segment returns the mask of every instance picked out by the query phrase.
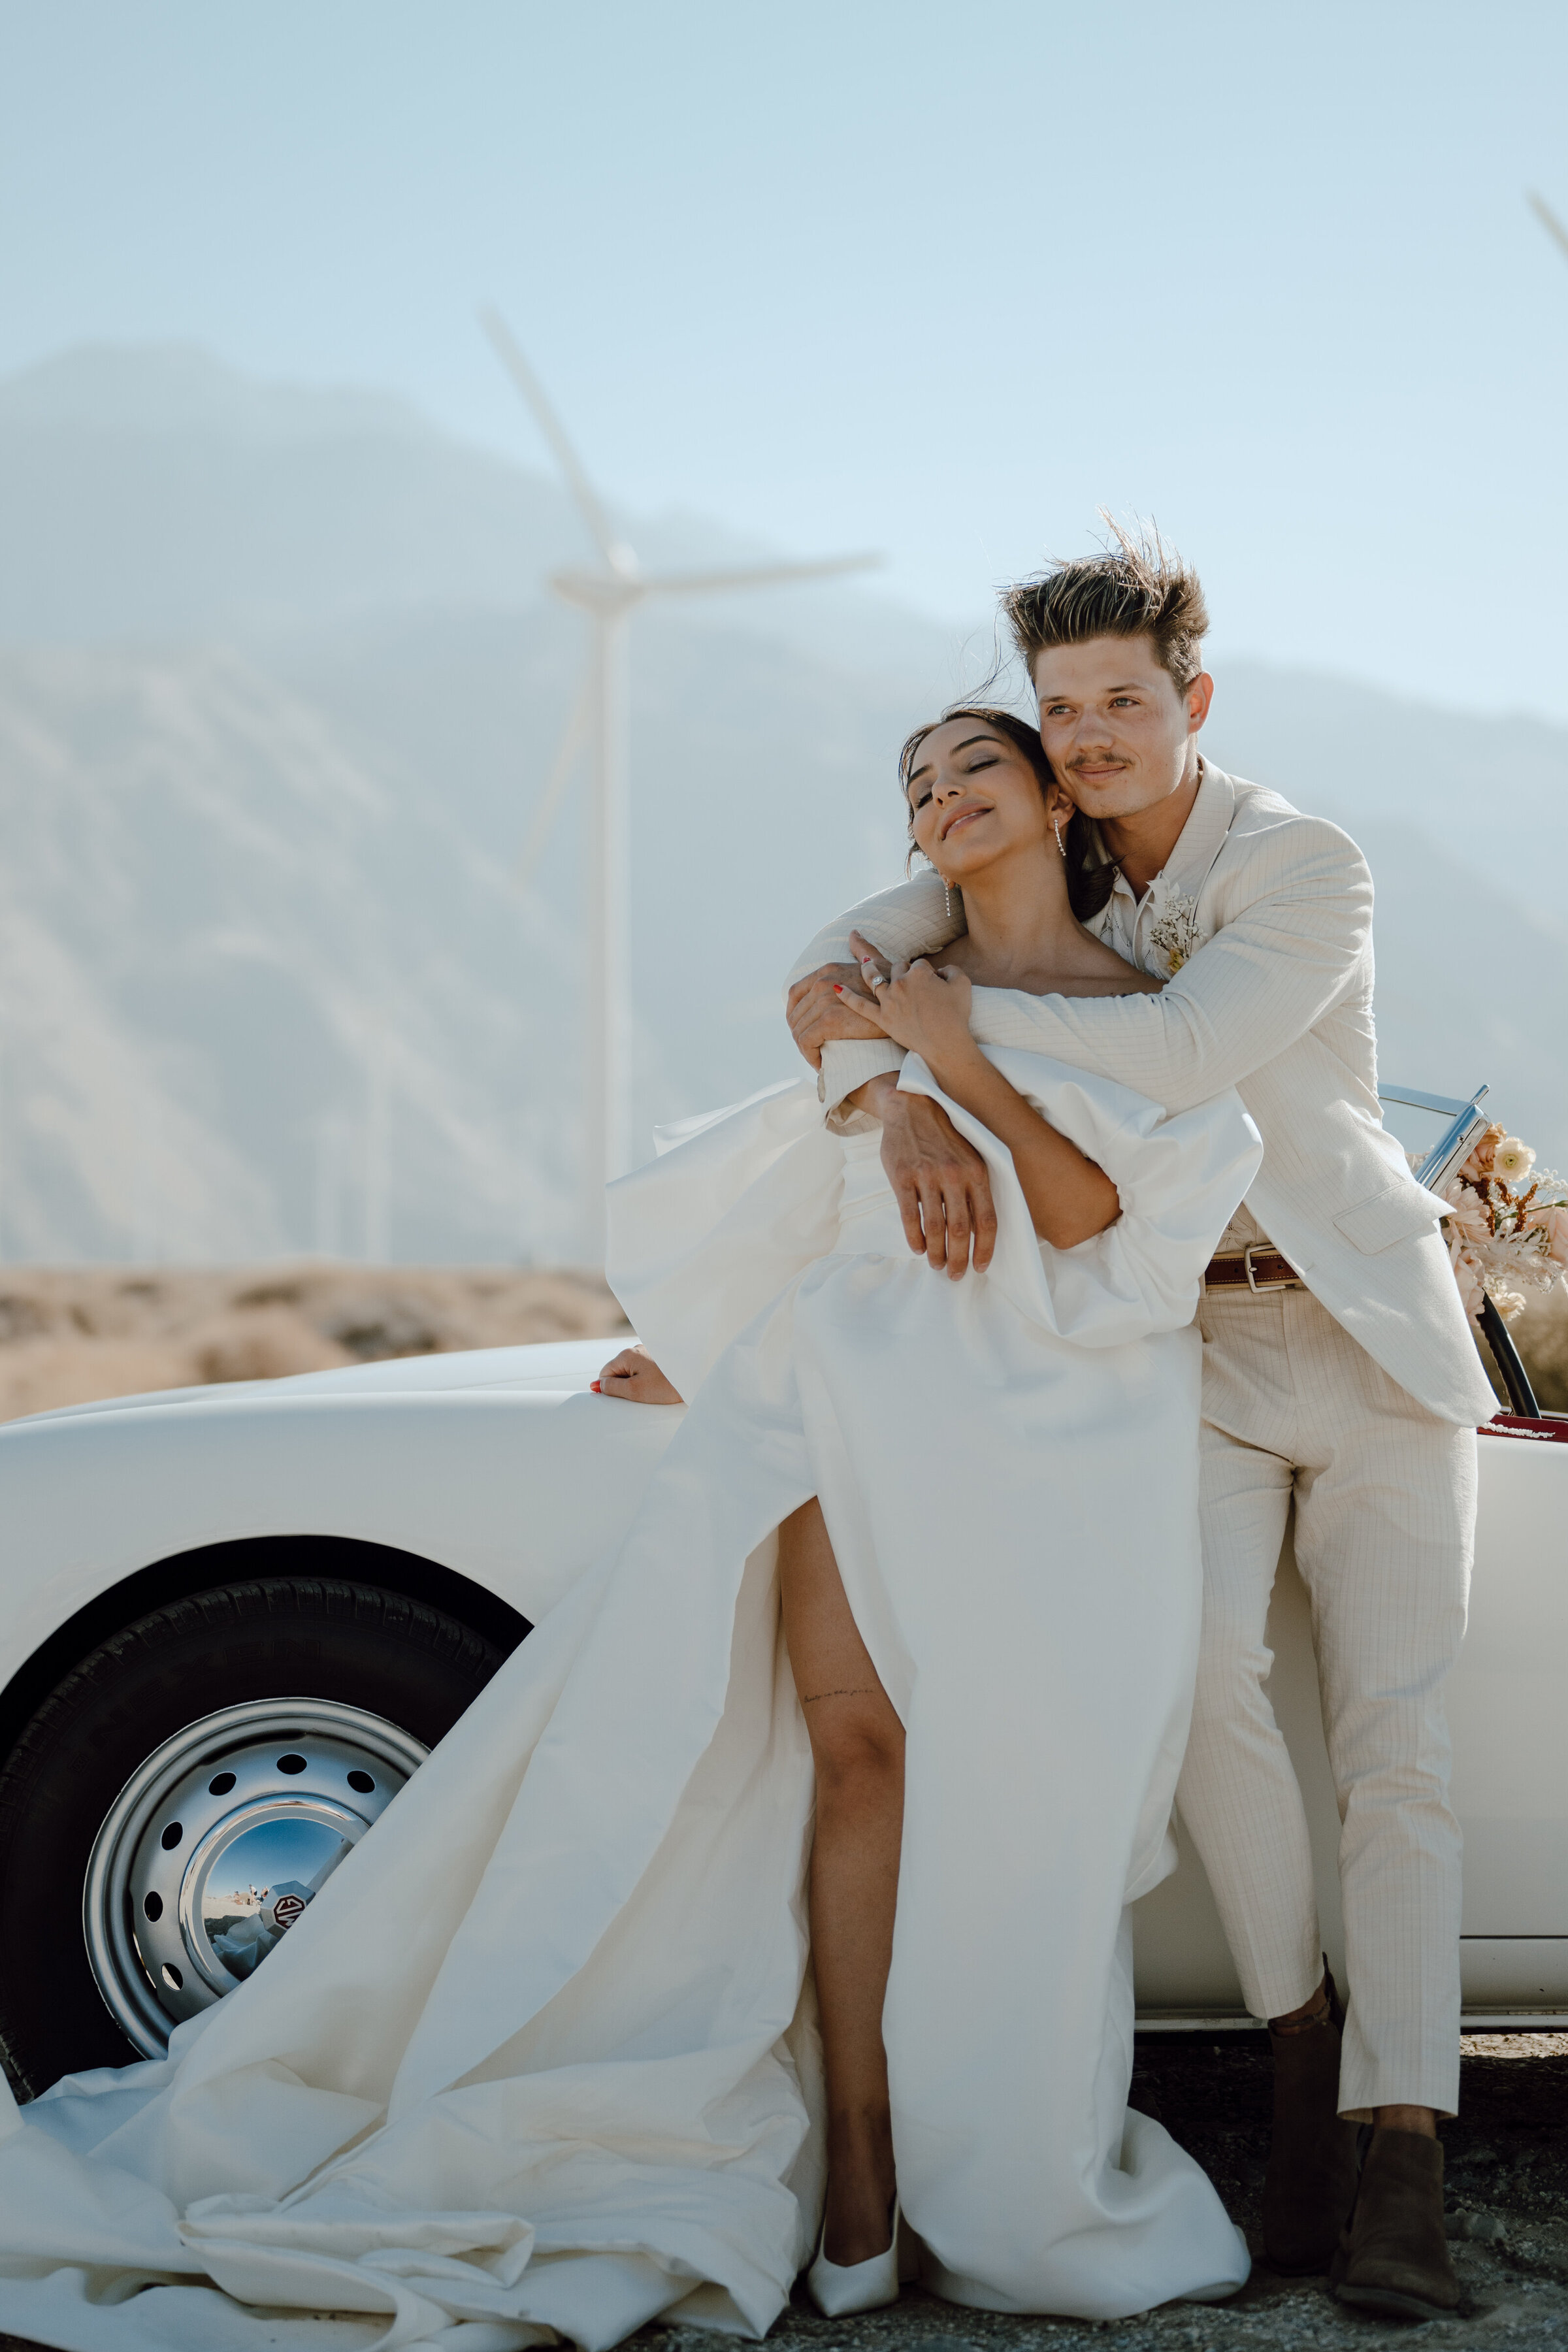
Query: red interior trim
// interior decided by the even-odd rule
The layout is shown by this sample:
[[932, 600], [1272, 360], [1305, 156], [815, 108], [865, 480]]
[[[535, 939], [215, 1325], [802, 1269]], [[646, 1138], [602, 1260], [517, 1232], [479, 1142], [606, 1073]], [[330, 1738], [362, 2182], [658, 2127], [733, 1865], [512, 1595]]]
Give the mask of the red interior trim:
[[1478, 1433], [1548, 1442], [1568, 1443], [1568, 1415], [1532, 1418], [1507, 1412], [1498, 1412], [1489, 1423], [1480, 1425]]

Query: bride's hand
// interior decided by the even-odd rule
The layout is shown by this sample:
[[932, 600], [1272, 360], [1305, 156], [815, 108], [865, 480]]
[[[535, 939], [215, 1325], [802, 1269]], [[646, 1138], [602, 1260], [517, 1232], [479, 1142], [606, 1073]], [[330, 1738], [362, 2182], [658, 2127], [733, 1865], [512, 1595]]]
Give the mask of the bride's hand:
[[649, 1404], [678, 1405], [685, 1402], [640, 1343], [633, 1343], [607, 1362], [592, 1386], [595, 1392], [623, 1401]]
[[[864, 1014], [897, 1044], [920, 1054], [932, 1070], [974, 1050], [969, 1029], [973, 990], [968, 975], [953, 964], [938, 970], [922, 957], [911, 964], [894, 963], [887, 979], [875, 988], [875, 1004], [863, 1007]], [[856, 941], [868, 982], [882, 973], [882, 962], [859, 939]]]

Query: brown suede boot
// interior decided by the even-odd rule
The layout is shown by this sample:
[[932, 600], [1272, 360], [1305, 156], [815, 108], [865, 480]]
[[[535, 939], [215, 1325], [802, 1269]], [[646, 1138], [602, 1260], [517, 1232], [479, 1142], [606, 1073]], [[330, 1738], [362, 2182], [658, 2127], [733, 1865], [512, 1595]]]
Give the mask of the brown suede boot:
[[1440, 2142], [1423, 2134], [1380, 2126], [1373, 2130], [1361, 2174], [1353, 2211], [1342, 2237], [1331, 2273], [1331, 2288], [1341, 2302], [1391, 2317], [1426, 2321], [1452, 2316], [1459, 2306], [1462, 2293], [1447, 2251], [1443, 2204], [1444, 2156]]
[[1339, 2117], [1338, 2100], [1343, 2013], [1330, 1973], [1325, 1967], [1326, 2008], [1321, 2019], [1283, 2029], [1269, 2027], [1274, 2063], [1274, 2097], [1271, 2141], [1263, 2194], [1265, 2258], [1272, 2269], [1290, 2276], [1327, 2272], [1355, 2198], [1357, 2127]]

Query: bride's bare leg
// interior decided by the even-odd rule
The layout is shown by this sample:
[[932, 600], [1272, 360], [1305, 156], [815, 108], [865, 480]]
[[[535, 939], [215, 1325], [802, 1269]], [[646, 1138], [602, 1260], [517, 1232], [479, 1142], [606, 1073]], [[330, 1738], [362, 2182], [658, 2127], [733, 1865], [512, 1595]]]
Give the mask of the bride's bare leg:
[[810, 1919], [828, 2098], [826, 2258], [841, 2266], [858, 2263], [886, 2249], [895, 2180], [882, 2012], [891, 1950], [902, 1826], [904, 1736], [850, 1612], [819, 1506], [814, 1497], [779, 1529], [783, 1623], [816, 1767], [816, 1820], [810, 1880]]

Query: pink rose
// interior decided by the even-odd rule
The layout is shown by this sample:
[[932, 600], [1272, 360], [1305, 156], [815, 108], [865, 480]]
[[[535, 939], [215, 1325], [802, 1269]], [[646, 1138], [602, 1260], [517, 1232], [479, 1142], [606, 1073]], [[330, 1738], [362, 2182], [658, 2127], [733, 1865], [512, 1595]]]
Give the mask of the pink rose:
[[1494, 1122], [1485, 1129], [1475, 1144], [1461, 1171], [1462, 1175], [1480, 1180], [1491, 1175], [1497, 1146], [1504, 1139], [1505, 1130]]

